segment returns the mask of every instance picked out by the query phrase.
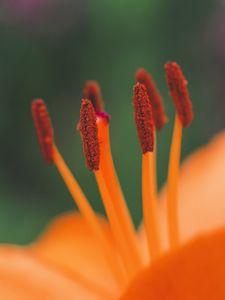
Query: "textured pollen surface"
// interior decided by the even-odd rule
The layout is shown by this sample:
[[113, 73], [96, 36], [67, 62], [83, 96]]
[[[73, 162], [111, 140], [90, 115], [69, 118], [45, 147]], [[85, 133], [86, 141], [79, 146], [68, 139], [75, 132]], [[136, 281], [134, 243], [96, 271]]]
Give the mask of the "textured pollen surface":
[[167, 120], [167, 116], [166, 116], [163, 104], [162, 98], [151, 76], [145, 69], [141, 68], [137, 70], [136, 75], [136, 81], [140, 83], [145, 85], [150, 102], [152, 106], [153, 117], [155, 126], [157, 129], [161, 129], [166, 124]]
[[137, 83], [134, 88], [134, 101], [135, 119], [136, 127], [141, 147], [143, 154], [147, 152], [152, 152], [153, 150], [154, 144], [153, 125], [153, 121], [151, 105], [148, 97], [146, 88], [143, 84]]
[[53, 162], [53, 130], [50, 118], [44, 101], [40, 99], [39, 99], [32, 101], [32, 116], [38, 139], [38, 140], [40, 147], [41, 152], [45, 160], [50, 164]]
[[98, 131], [96, 121], [96, 114], [93, 106], [90, 100], [86, 99], [83, 99], [82, 102], [80, 112], [80, 119], [79, 128], [80, 130], [83, 143], [84, 153], [86, 161], [87, 168], [91, 171], [96, 171], [99, 169], [100, 155], [100, 151], [98, 137]]
[[102, 98], [101, 91], [100, 87], [97, 81], [91, 80], [90, 80], [86, 82], [83, 90], [83, 94], [85, 99], [89, 99], [92, 103], [96, 112], [102, 112], [104, 109], [104, 103]]
[[186, 127], [190, 125], [192, 121], [193, 117], [192, 104], [190, 100], [189, 93], [187, 87], [187, 81], [184, 76], [180, 67], [176, 62], [169, 62], [165, 64], [165, 66], [166, 78], [171, 97], [172, 98], [178, 114], [183, 127]]

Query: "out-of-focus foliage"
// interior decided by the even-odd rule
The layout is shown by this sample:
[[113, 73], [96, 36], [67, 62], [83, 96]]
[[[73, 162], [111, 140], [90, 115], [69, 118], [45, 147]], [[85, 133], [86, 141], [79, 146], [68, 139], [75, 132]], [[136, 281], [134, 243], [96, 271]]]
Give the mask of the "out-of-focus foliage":
[[139, 67], [145, 67], [152, 73], [164, 99], [171, 122], [158, 135], [158, 173], [160, 185], [165, 181], [173, 118], [173, 108], [167, 92], [164, 78], [163, 65], [167, 60], [175, 60], [180, 63], [189, 81], [190, 92], [194, 107], [195, 119], [191, 128], [185, 130], [183, 146], [183, 156], [207, 140], [214, 133], [224, 127], [225, 93], [224, 89], [225, 39], [224, 34], [225, 2], [210, 0], [202, 2], [192, 0], [188, 1], [172, 0], [166, 1], [142, 0], [138, 2], [133, 0], [103, 0], [95, 1], [67, 0], [63, 1], [23, 0], [11, 1], [7, 0], [0, 3], [0, 81], [1, 91], [0, 130], [1, 135], [0, 162], [0, 241], [25, 243], [31, 240], [55, 214], [75, 208], [71, 198], [54, 166], [48, 167], [43, 161], [40, 155], [30, 115], [30, 100], [41, 96], [47, 102], [54, 126], [56, 142], [94, 207], [102, 212], [100, 198], [93, 177], [85, 167], [79, 135], [76, 129], [83, 84], [88, 79], [95, 79], [100, 82], [108, 111], [111, 115], [111, 136], [114, 158], [127, 200], [137, 225], [141, 216], [141, 155], [136, 135], [133, 118], [132, 93], [135, 70]]

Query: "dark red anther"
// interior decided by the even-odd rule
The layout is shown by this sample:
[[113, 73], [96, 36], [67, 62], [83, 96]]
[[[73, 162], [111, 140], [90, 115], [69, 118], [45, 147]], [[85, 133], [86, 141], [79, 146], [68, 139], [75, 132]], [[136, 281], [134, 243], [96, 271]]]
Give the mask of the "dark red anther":
[[96, 113], [91, 101], [87, 99], [83, 99], [81, 104], [79, 128], [80, 130], [83, 143], [84, 153], [86, 161], [87, 168], [91, 171], [96, 171], [99, 169], [100, 155], [100, 150], [98, 138], [98, 130], [96, 122]]
[[167, 122], [168, 119], [165, 113], [165, 111], [163, 103], [162, 98], [151, 76], [145, 69], [141, 68], [137, 70], [136, 75], [136, 81], [142, 83], [140, 84], [144, 84], [147, 90], [147, 93], [152, 106], [153, 117], [155, 126], [158, 130], [162, 128]]
[[192, 121], [193, 117], [192, 105], [187, 87], [187, 81], [184, 76], [180, 67], [176, 62], [169, 62], [165, 64], [166, 78], [171, 97], [172, 97], [177, 112], [183, 127], [186, 127], [190, 125]]
[[44, 158], [47, 162], [50, 165], [53, 161], [53, 130], [50, 118], [44, 101], [40, 99], [39, 99], [32, 101], [32, 116], [37, 135], [38, 140], [40, 147], [41, 152]]
[[104, 111], [104, 102], [102, 98], [101, 91], [100, 87], [97, 81], [93, 81], [91, 80], [86, 82], [83, 91], [84, 97], [85, 99], [89, 99], [92, 103], [96, 112], [100, 112]]
[[141, 147], [143, 154], [147, 152], [153, 152], [154, 144], [154, 134], [153, 132], [154, 124], [152, 113], [152, 108], [150, 103], [145, 85], [144, 85], [140, 83], [136, 83], [134, 87], [134, 101], [135, 119], [136, 127]]

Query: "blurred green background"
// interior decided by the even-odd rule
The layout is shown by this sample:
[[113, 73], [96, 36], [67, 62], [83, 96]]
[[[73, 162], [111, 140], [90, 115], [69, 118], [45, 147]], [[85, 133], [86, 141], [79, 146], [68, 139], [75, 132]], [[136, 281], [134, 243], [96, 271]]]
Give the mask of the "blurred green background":
[[111, 116], [111, 139], [114, 158], [123, 189], [136, 224], [141, 220], [141, 154], [133, 121], [132, 90], [134, 82], [134, 73], [138, 67], [144, 67], [151, 72], [162, 94], [170, 121], [158, 136], [158, 166], [159, 186], [165, 181], [174, 112], [165, 83], [163, 65], [167, 60], [176, 60], [182, 67], [188, 81], [195, 114], [195, 118], [192, 127], [185, 130], [182, 157], [186, 156], [189, 152], [205, 142], [215, 133], [224, 127], [225, 91], [225, 3], [220, 0], [190, 1], [172, 0], [167, 1], [145, 0], [101, 0], [97, 1], [89, 0], [1, 0], [0, 5], [0, 82], [1, 99], [0, 120], [1, 143], [0, 155], [0, 242], [14, 242], [23, 244], [31, 241], [44, 227], [52, 217], [64, 211], [75, 209], [72, 199], [54, 166], [48, 167], [40, 155], [30, 113], [30, 103], [33, 98], [41, 97], [46, 100], [55, 130], [55, 140], [65, 159], [80, 183], [94, 208], [98, 211], [103, 212], [100, 198], [93, 175], [86, 169], [79, 135], [75, 128], [78, 118], [83, 85], [87, 79], [97, 79], [101, 86], [107, 109]]

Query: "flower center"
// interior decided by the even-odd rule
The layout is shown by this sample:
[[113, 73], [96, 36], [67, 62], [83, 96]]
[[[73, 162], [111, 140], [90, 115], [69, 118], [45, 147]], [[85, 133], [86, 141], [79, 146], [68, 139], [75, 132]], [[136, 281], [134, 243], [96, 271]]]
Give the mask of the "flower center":
[[[111, 151], [109, 133], [109, 115], [102, 110], [104, 106], [99, 85], [93, 81], [87, 81], [84, 90], [85, 99], [81, 100], [80, 119], [78, 126], [82, 139], [87, 168], [94, 173], [105, 210], [116, 245], [119, 258], [121, 262], [122, 268], [118, 270], [112, 259], [110, 246], [96, 215], [81, 188], [64, 161], [55, 143], [50, 119], [45, 104], [43, 100], [34, 100], [32, 104], [32, 113], [41, 151], [47, 163], [54, 163], [62, 177], [81, 213], [87, 222], [99, 243], [104, 250], [106, 260], [113, 276], [116, 280], [121, 290], [144, 268], [145, 262], [138, 242], [138, 238], [118, 179], [114, 165]], [[162, 253], [158, 226], [157, 207], [156, 143], [156, 130], [162, 128], [167, 121], [161, 97], [150, 75], [144, 69], [139, 69], [136, 74], [136, 83], [134, 89], [134, 107], [136, 128], [142, 152], [142, 197], [143, 215], [148, 247], [149, 259], [156, 260]], [[179, 234], [177, 216], [177, 183], [181, 148], [182, 128], [190, 125], [192, 118], [192, 108], [187, 89], [187, 83], [178, 64], [169, 61], [166, 65], [166, 76], [169, 90], [177, 111], [175, 122], [170, 155], [168, 175], [168, 220], [170, 248], [175, 249], [179, 244]]]

